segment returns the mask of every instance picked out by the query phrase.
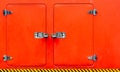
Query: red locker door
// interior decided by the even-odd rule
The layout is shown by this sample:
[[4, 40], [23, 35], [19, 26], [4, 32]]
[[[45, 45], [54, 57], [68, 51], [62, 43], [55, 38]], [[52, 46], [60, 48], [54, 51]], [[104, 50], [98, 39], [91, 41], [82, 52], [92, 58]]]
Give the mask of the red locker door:
[[[73, 65], [78, 66], [83, 66], [92, 65], [94, 61], [88, 60], [88, 57], [92, 55], [93, 53], [93, 15], [88, 14], [89, 11], [93, 9], [93, 6], [90, 4], [57, 4], [59, 5], [55, 5], [54, 10], [54, 35], [53, 34], [54, 39], [54, 64], [57, 65], [69, 66]], [[59, 32], [64, 32], [61, 34], [57, 32]], [[54, 37], [55, 35], [59, 37]], [[59, 38], [62, 37], [63, 35], [63, 38]]]
[[[45, 6], [41, 4], [22, 4], [16, 5], [18, 4], [15, 4], [11, 5], [7, 5], [6, 11], [7, 9], [13, 13], [6, 16], [7, 38], [7, 44], [6, 55], [8, 56], [8, 60], [7, 60], [6, 60], [8, 65], [19, 66], [37, 66], [44, 65], [46, 62], [46, 38], [45, 38], [41, 36], [42, 34], [41, 32], [45, 33], [46, 31], [45, 14]], [[7, 59], [7, 57], [5, 58]]]

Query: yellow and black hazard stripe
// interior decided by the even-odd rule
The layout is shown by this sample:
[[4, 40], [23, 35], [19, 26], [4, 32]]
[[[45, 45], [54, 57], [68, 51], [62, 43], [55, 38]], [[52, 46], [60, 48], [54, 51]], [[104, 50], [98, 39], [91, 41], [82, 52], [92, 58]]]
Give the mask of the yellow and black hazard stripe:
[[0, 72], [120, 72], [120, 69], [0, 69]]

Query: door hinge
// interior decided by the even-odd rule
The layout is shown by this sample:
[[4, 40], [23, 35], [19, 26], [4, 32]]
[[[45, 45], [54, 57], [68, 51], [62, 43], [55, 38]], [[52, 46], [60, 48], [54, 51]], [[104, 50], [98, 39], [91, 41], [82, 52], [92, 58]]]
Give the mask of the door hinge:
[[7, 9], [3, 10], [3, 15], [6, 16], [13, 13], [11, 12], [13, 11], [5, 10]]
[[4, 55], [3, 57], [3, 61], [7, 61], [12, 60], [12, 57], [10, 56]]
[[89, 56], [88, 59], [89, 60], [97, 61], [97, 55], [95, 53], [93, 56]]
[[94, 9], [92, 10], [91, 10], [87, 13], [92, 14], [95, 16], [97, 15], [97, 11], [98, 10]]

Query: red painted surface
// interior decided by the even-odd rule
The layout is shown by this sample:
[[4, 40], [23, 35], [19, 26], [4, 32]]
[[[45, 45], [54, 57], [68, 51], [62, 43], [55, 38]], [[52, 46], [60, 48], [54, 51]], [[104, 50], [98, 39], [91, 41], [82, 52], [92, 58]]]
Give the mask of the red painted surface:
[[46, 15], [45, 10], [45, 6], [43, 5], [35, 4], [21, 5], [17, 4], [19, 5], [8, 5], [6, 9], [11, 11], [14, 13], [11, 15], [7, 16], [7, 25], [6, 23], [7, 27], [7, 43], [6, 54], [13, 57], [13, 59], [9, 61], [7, 61], [7, 64], [10, 65], [30, 66], [33, 65], [44, 65], [46, 62], [46, 39], [35, 39], [34, 36], [34, 32], [46, 32], [45, 13]]
[[[120, 34], [120, 21], [119, 19], [120, 15], [119, 0], [114, 1], [112, 0], [59, 0], [0, 0], [0, 68], [35, 68], [33, 67], [40, 68], [116, 68], [120, 67]], [[49, 34], [49, 37], [46, 39], [35, 39], [34, 36], [34, 32], [44, 32]], [[51, 34], [56, 32], [65, 32], [66, 34], [66, 38], [62, 39], [52, 39]], [[87, 59], [87, 57], [92, 55], [96, 54], [98, 58], [95, 62]], [[7, 62], [3, 61], [3, 55], [8, 55], [13, 57], [13, 59]], [[93, 9], [97, 9], [98, 13], [95, 17], [94, 15], [88, 14], [88, 11]], [[6, 16], [3, 15], [3, 10], [5, 9], [9, 10], [13, 12], [14, 13]]]
[[88, 11], [93, 9], [93, 6], [89, 4], [57, 4], [56, 6], [55, 4], [54, 13], [54, 33], [59, 32], [65, 32], [66, 34], [66, 38], [62, 39], [54, 39], [54, 64], [61, 65], [82, 65], [84, 66], [88, 65], [88, 66], [93, 64], [93, 61], [88, 60], [87, 57], [93, 55], [93, 15], [88, 14]]

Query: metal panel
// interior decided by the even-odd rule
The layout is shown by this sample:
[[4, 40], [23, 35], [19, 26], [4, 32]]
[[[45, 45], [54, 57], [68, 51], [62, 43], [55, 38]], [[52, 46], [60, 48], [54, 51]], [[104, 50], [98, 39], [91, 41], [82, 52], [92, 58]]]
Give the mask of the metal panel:
[[93, 61], [89, 60], [88, 59], [89, 56], [93, 54], [93, 15], [88, 14], [88, 11], [94, 8], [93, 7], [93, 6], [89, 4], [57, 4], [56, 6], [55, 4], [54, 11], [54, 33], [59, 32], [64, 32], [66, 33], [66, 37], [64, 38], [55, 38], [54, 41], [54, 64], [57, 65], [69, 66], [73, 65], [80, 66], [85, 66], [89, 65], [88, 66], [93, 64]]
[[12, 59], [6, 62], [8, 63], [6, 64], [10, 65], [19, 66], [17, 65], [22, 66], [33, 66], [44, 65], [46, 62], [46, 38], [41, 38], [39, 39], [34, 37], [34, 33], [37, 32], [44, 32], [44, 33], [46, 32], [45, 15], [46, 11], [45, 13], [45, 6], [41, 4], [23, 4], [19, 5], [15, 4], [13, 5], [9, 5], [7, 6], [7, 10], [9, 10], [13, 12], [11, 15], [7, 15], [6, 19], [7, 21], [6, 28], [7, 26], [7, 54], [5, 54], [12, 57]]

